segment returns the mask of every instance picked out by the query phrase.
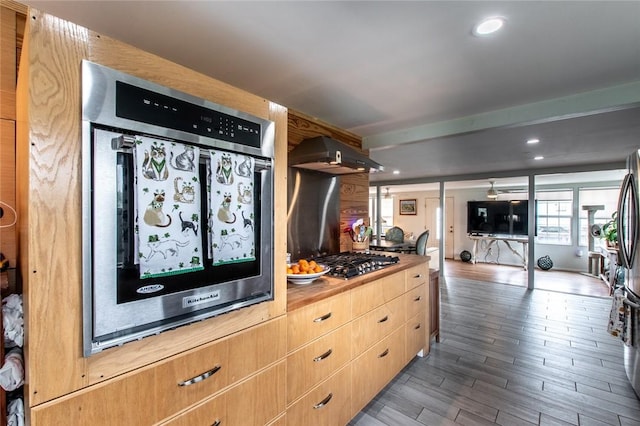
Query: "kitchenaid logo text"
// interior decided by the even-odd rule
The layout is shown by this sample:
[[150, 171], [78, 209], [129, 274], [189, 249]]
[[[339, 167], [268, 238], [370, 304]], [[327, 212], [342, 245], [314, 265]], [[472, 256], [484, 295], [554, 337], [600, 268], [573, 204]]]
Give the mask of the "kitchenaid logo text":
[[200, 294], [195, 296], [191, 296], [183, 298], [182, 307], [185, 308], [215, 301], [220, 299], [220, 291], [219, 290], [211, 292]]

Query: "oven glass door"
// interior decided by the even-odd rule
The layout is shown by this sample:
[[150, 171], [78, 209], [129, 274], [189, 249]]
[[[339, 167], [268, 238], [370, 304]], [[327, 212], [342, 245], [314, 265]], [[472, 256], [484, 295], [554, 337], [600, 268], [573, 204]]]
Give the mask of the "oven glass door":
[[[262, 260], [260, 250], [255, 250], [255, 259], [238, 263], [228, 263], [214, 266], [214, 260], [210, 251], [203, 256], [203, 270], [191, 272], [185, 274], [165, 276], [158, 279], [140, 279], [139, 253], [145, 249], [137, 246], [137, 234], [132, 231], [136, 225], [134, 191], [134, 163], [132, 153], [128, 150], [117, 153], [117, 166], [118, 174], [116, 191], [119, 204], [116, 227], [121, 237], [116, 240], [118, 254], [117, 303], [124, 303], [167, 294], [174, 293], [226, 282], [240, 280], [261, 275], [260, 267]], [[251, 233], [256, 247], [261, 247], [261, 228], [260, 189], [262, 185], [262, 172], [254, 171], [253, 175], [254, 187], [251, 195], [239, 194], [231, 194], [231, 200], [244, 195], [254, 200], [252, 213], [242, 216], [238, 214], [232, 224], [244, 234]], [[212, 242], [208, 230], [209, 223], [203, 220], [201, 224], [188, 220], [172, 213], [174, 228], [180, 229], [180, 234], [194, 234], [199, 236], [203, 248], [210, 247]], [[209, 211], [207, 185], [200, 185], [201, 212]], [[199, 175], [205, 179], [207, 175], [207, 161], [202, 154], [199, 166]], [[161, 282], [163, 289], [153, 293], [140, 291], [139, 288], [157, 288], [156, 284]], [[165, 203], [166, 215], [171, 209], [172, 201], [169, 197]]]
[[[237, 208], [242, 200], [253, 199], [251, 211], [228, 215], [225, 232], [235, 232], [253, 240], [253, 252], [249, 260], [221, 262], [216, 247], [225, 244], [233, 249], [233, 241], [215, 239], [218, 224], [211, 218], [223, 207], [211, 204], [213, 200], [208, 190], [223, 192], [215, 187], [215, 164], [209, 165], [209, 146], [190, 141], [184, 143], [200, 147], [201, 153], [198, 163], [198, 174], [200, 182], [200, 221], [195, 222], [176, 214], [176, 198], [181, 189], [176, 186], [175, 191], [168, 191], [162, 207], [165, 216], [172, 216], [171, 226], [157, 230], [161, 237], [169, 236], [178, 241], [197, 235], [202, 245], [201, 270], [156, 277], [141, 277], [140, 256], [149, 256], [149, 249], [137, 234], [140, 220], [145, 213], [138, 204], [138, 221], [136, 221], [136, 171], [132, 149], [124, 142], [137, 133], [92, 126], [90, 130], [92, 163], [90, 172], [83, 172], [90, 180], [90, 206], [85, 215], [89, 217], [90, 240], [85, 239], [84, 255], [85, 321], [91, 318], [92, 328], [90, 335], [92, 350], [85, 349], [85, 353], [99, 351], [101, 346], [107, 347], [256, 303], [273, 299], [273, 224], [271, 218], [273, 199], [273, 176], [270, 159], [243, 154], [241, 158], [250, 158], [253, 168], [247, 174], [254, 182], [251, 190], [236, 183], [224, 188], [224, 195], [228, 194], [232, 208]], [[180, 247], [174, 247], [163, 251], [167, 262]], [[155, 258], [164, 261], [159, 251]], [[233, 155], [216, 148], [221, 153]]]

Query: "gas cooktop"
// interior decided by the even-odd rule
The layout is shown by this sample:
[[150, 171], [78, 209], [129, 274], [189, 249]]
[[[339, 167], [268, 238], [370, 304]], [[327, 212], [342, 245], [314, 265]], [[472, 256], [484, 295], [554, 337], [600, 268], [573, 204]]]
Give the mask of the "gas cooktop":
[[316, 262], [328, 265], [331, 269], [328, 275], [340, 278], [347, 279], [358, 276], [381, 269], [387, 266], [395, 264], [399, 262], [398, 256], [392, 256], [380, 254], [376, 254], [353, 252], [343, 252], [338, 254], [326, 255], [319, 256], [314, 259]]

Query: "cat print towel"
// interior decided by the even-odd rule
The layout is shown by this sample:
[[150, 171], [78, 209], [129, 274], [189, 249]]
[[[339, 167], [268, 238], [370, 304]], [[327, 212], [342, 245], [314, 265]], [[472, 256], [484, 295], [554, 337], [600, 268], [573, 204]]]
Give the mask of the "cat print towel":
[[210, 237], [211, 244], [210, 251], [214, 266], [223, 264], [245, 262], [255, 260], [254, 208], [254, 165], [252, 157], [239, 154], [215, 150], [210, 150], [210, 169], [208, 175], [210, 176], [209, 199]]
[[198, 174], [199, 148], [179, 143], [159, 140], [147, 137], [136, 136], [134, 152], [136, 173], [136, 183], [137, 251], [141, 278], [149, 278], [180, 274], [204, 269], [202, 256], [200, 184]]

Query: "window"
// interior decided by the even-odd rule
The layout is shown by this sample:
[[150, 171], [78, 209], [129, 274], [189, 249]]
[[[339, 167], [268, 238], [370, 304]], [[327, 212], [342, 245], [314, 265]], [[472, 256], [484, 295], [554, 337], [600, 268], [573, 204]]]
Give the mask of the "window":
[[569, 245], [572, 243], [572, 208], [573, 194], [571, 190], [561, 191], [537, 192], [536, 196], [537, 200], [536, 210], [537, 212], [536, 220], [537, 234], [536, 238], [538, 243], [544, 244]]
[[[580, 207], [579, 218], [579, 245], [584, 246], [589, 246], [589, 234], [588, 211], [582, 209], [582, 206], [589, 205], [602, 205], [605, 209], [595, 211], [594, 216], [594, 224], [603, 225], [610, 220], [612, 215], [617, 209], [619, 188], [590, 188], [579, 190], [579, 203]], [[596, 238], [595, 245], [598, 245], [598, 241]]]
[[[393, 223], [393, 210], [394, 198], [381, 198], [381, 218], [382, 222], [381, 235], [384, 235], [387, 230], [394, 226]], [[376, 198], [372, 196], [369, 200], [369, 212], [371, 220], [371, 225], [375, 232], [377, 229], [377, 225]]]

